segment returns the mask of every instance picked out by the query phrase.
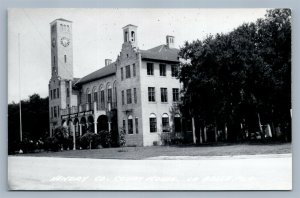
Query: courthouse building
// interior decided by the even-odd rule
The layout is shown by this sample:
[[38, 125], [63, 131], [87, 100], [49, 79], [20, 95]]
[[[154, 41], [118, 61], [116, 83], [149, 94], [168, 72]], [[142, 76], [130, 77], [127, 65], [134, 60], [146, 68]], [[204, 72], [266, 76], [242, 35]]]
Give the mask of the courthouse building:
[[52, 135], [55, 128], [59, 126], [67, 126], [70, 132], [78, 137], [89, 131], [100, 134], [102, 130], [108, 130], [118, 134], [123, 129], [126, 133], [125, 137], [127, 145], [148, 146], [161, 142], [161, 134], [181, 130], [180, 113], [174, 108], [179, 100], [180, 86], [180, 82], [176, 77], [178, 72], [179, 62], [178, 54], [179, 50], [174, 47], [174, 36], [166, 36], [166, 43], [147, 50], [139, 49], [138, 40], [138, 27], [130, 24], [125, 26], [120, 34], [124, 40], [119, 54], [114, 61], [105, 58], [104, 64], [99, 66], [99, 70], [93, 72], [81, 78], [75, 78], [73, 75], [73, 55], [72, 22], [64, 19], [57, 19], [50, 23], [51, 29], [51, 68], [52, 74], [49, 83], [49, 103], [50, 125], [50, 135]]

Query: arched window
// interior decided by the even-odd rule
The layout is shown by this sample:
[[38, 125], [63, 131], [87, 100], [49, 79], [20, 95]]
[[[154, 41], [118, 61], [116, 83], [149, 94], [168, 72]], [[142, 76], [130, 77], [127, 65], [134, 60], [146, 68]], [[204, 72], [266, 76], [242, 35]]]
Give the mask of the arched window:
[[128, 42], [128, 32], [126, 31], [124, 35], [124, 42]]
[[182, 131], [181, 118], [180, 114], [175, 114], [173, 124], [174, 122], [174, 128], [175, 132], [181, 132]]
[[102, 109], [102, 111], [105, 107], [105, 95], [104, 86], [102, 85], [101, 84], [99, 88], [100, 96], [100, 109]]
[[162, 116], [162, 132], [170, 132], [169, 118], [168, 114], [164, 113]]
[[133, 119], [132, 115], [129, 115], [128, 118], [128, 123], [127, 121], [128, 125], [128, 134], [133, 134]]
[[133, 31], [131, 31], [131, 38], [132, 40], [130, 41], [135, 41], [135, 32]]
[[91, 94], [89, 88], [87, 88], [86, 93], [86, 103], [90, 104], [91, 102]]
[[152, 115], [151, 113], [149, 118], [150, 128], [150, 132], [152, 133], [153, 132], [157, 132], [157, 124], [156, 115], [152, 113]]

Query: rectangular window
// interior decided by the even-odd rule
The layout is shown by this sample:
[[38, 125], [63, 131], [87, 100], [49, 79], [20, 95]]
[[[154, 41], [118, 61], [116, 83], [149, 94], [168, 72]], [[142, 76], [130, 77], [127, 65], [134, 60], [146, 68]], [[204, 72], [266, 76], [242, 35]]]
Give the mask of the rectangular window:
[[60, 110], [59, 106], [57, 106], [57, 110], [58, 118], [60, 115]]
[[67, 88], [66, 92], [67, 90], [67, 97], [71, 96], [70, 95], [69, 92], [69, 88]]
[[123, 120], [123, 128], [125, 135], [126, 133], [126, 122], [127, 121]]
[[57, 88], [57, 97], [58, 99], [60, 94], [59, 93], [59, 88]]
[[51, 107], [51, 118], [53, 118], [53, 107]]
[[129, 65], [125, 67], [126, 71], [126, 78], [130, 78], [131, 76], [130, 65]]
[[122, 105], [126, 104], [125, 103], [125, 99], [124, 90], [122, 90]]
[[108, 98], [108, 102], [110, 102], [111, 104], [112, 100], [112, 89], [108, 89], [108, 94], [107, 92], [108, 96], [107, 95]]
[[155, 87], [148, 87], [148, 101], [151, 102], [155, 102]]
[[56, 119], [57, 115], [56, 106], [54, 106], [54, 116]]
[[50, 99], [54, 98], [53, 97], [52, 94], [52, 90], [50, 90]]
[[101, 104], [101, 109], [104, 109], [105, 107], [105, 97], [104, 90], [101, 90], [100, 94]]
[[160, 71], [160, 76], [166, 76], [166, 65], [165, 64], [161, 64], [159, 65]]
[[53, 56], [53, 66], [55, 66], [56, 62], [56, 58], [57, 57]]
[[157, 118], [149, 118], [150, 120], [150, 132], [156, 132], [157, 131], [157, 127], [156, 124], [157, 126], [156, 119]]
[[136, 74], [136, 66], [137, 65], [133, 64], [133, 75], [135, 78]]
[[121, 70], [121, 80], [125, 79], [124, 78], [123, 73], [123, 68], [121, 68], [120, 72]]
[[170, 132], [169, 125], [169, 118], [167, 117], [163, 117], [162, 120], [162, 131], [165, 132]]
[[64, 55], [64, 60], [66, 64], [67, 61], [67, 55]]
[[178, 65], [171, 65], [171, 76], [174, 77], [178, 77]]
[[133, 134], [133, 119], [128, 119], [128, 134]]
[[134, 102], [136, 105], [137, 101], [137, 95], [136, 88], [134, 88]]
[[54, 89], [53, 92], [53, 97], [55, 100], [56, 96], [56, 89]]
[[93, 97], [94, 101], [95, 102], [97, 103], [98, 99], [98, 96], [97, 92], [94, 92], [94, 99]]
[[136, 134], [138, 134], [138, 118], [136, 116], [135, 121], [135, 126]]
[[131, 89], [127, 89], [126, 92], [127, 100], [127, 104], [131, 104], [132, 102]]
[[161, 88], [161, 102], [168, 102], [167, 92], [167, 88]]
[[154, 75], [154, 70], [153, 63], [147, 63], [147, 75]]
[[87, 97], [88, 97], [88, 101], [87, 101], [90, 105], [91, 101], [91, 94], [88, 94]]
[[179, 89], [177, 88], [173, 88], [173, 101], [175, 102], [179, 101]]

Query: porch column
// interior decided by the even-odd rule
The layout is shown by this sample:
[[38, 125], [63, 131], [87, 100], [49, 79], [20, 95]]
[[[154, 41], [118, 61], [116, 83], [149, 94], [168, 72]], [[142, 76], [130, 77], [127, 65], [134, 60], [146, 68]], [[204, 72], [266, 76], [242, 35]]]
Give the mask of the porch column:
[[82, 135], [82, 124], [79, 124], [79, 134], [81, 138]]
[[111, 122], [108, 122], [108, 131], [111, 131]]
[[73, 150], [76, 150], [76, 130], [73, 130]]
[[94, 133], [97, 134], [97, 122], [94, 122]]

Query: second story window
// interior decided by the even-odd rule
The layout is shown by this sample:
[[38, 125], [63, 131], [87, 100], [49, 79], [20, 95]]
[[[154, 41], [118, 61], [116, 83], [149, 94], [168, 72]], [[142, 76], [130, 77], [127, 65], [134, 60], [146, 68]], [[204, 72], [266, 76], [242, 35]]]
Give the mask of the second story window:
[[123, 69], [122, 67], [120, 71], [121, 73], [121, 80], [125, 79], [124, 78], [123, 73]]
[[101, 90], [100, 95], [101, 104], [101, 108], [102, 110], [105, 106], [105, 95], [104, 90]]
[[131, 89], [127, 89], [126, 91], [127, 99], [127, 104], [131, 104], [132, 102]]
[[129, 65], [127, 66], [126, 66], [125, 70], [126, 68], [126, 78], [130, 78], [131, 76], [130, 65]]
[[54, 89], [53, 92], [53, 97], [55, 100], [56, 96], [56, 89]]
[[125, 103], [125, 99], [124, 90], [122, 90], [121, 94], [122, 92], [122, 105], [126, 104]]
[[154, 75], [154, 68], [153, 63], [147, 63], [147, 75]]
[[59, 93], [59, 88], [57, 88], [57, 97], [58, 99], [60, 94]]
[[173, 102], [178, 102], [179, 100], [179, 89], [177, 88], [173, 88]]
[[58, 107], [54, 106], [54, 115], [55, 119], [57, 116], [57, 112], [56, 108]]
[[161, 102], [168, 102], [167, 92], [167, 88], [161, 88]]
[[148, 87], [148, 101], [151, 102], [155, 102], [155, 87]]
[[50, 91], [50, 99], [54, 98], [53, 97], [52, 93], [54, 92], [51, 90]]
[[136, 74], [136, 66], [137, 65], [133, 64], [133, 75], [135, 78]]
[[69, 89], [68, 87], [67, 89], [67, 97], [69, 97], [70, 96]]
[[178, 65], [171, 65], [171, 76], [174, 77], [178, 77]]
[[90, 105], [91, 103], [91, 95], [90, 92], [87, 96], [88, 101], [87, 101]]
[[166, 76], [166, 65], [165, 64], [161, 64], [159, 65], [160, 71], [160, 76]]
[[108, 99], [108, 103], [109, 101], [111, 104], [112, 100], [112, 90], [110, 87], [110, 90], [109, 88], [107, 93], [108, 95], [107, 94]]
[[135, 87], [134, 89], [134, 102], [136, 105], [137, 101], [137, 92]]

